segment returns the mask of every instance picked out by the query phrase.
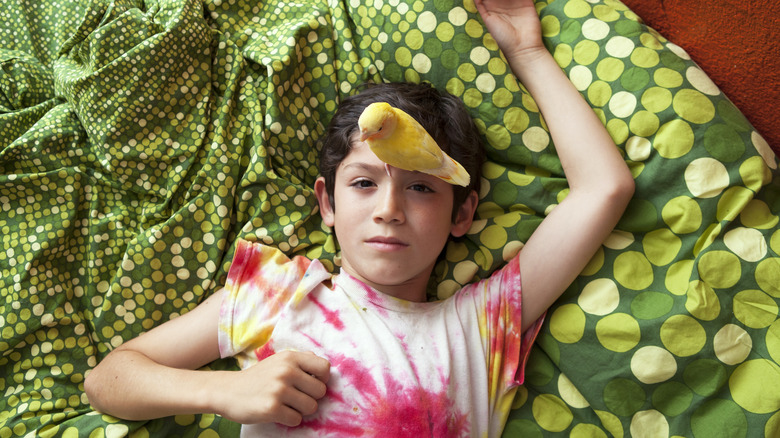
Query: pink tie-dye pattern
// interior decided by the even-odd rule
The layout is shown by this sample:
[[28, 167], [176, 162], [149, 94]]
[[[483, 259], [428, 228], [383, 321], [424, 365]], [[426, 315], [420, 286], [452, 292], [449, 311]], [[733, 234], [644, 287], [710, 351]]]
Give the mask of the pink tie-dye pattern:
[[309, 300], [313, 303], [318, 307], [325, 318], [326, 322], [333, 326], [336, 329], [340, 331], [344, 329], [344, 322], [340, 319], [338, 311], [329, 309], [325, 306], [317, 299], [312, 295], [308, 295]]
[[382, 436], [395, 437], [419, 437], [424, 436], [445, 437], [462, 437], [469, 436], [469, 428], [468, 415], [457, 411], [455, 407], [454, 396], [448, 392], [449, 378], [441, 375], [442, 390], [438, 391], [426, 390], [417, 384], [405, 385], [389, 372], [382, 371], [383, 384], [374, 381], [372, 372], [354, 359], [343, 355], [330, 358], [332, 369], [346, 382], [340, 383], [342, 387], [351, 386], [359, 389], [358, 398], [353, 400], [344, 400], [343, 396], [329, 390], [325, 397], [329, 397], [339, 401], [338, 406], [343, 407], [343, 411], [331, 411], [327, 418], [317, 418], [305, 420], [301, 425], [324, 435], [339, 436], [375, 436], [381, 432]]
[[[274, 338], [271, 333], [283, 313], [303, 311], [302, 315], [315, 314], [316, 326], [296, 326], [296, 336], [310, 340], [301, 344], [294, 342], [292, 347], [280, 340], [279, 349], [315, 346], [316, 353], [332, 361], [332, 376], [320, 415], [305, 419], [301, 429], [289, 429], [289, 434], [311, 436], [308, 430], [319, 436], [466, 436], [485, 433], [486, 426], [474, 418], [474, 407], [464, 409], [463, 400], [470, 398], [464, 388], [452, 386], [461, 382], [460, 377], [450, 383], [450, 373], [439, 368], [423, 367], [418, 371], [414, 358], [420, 351], [411, 352], [406, 345], [402, 326], [394, 326], [391, 336], [400, 341], [408, 359], [404, 366], [385, 369], [386, 359], [368, 361], [374, 366], [366, 366], [362, 357], [348, 352], [356, 346], [350, 335], [342, 347], [326, 349], [317, 339], [329, 332], [349, 333], [356, 314], [362, 320], [367, 305], [376, 314], [395, 320], [398, 311], [419, 308], [387, 297], [357, 280], [349, 283], [352, 296], [367, 300], [355, 315], [349, 303], [334, 301], [323, 288], [310, 295], [315, 288], [336, 286], [319, 262], [298, 258], [290, 260], [276, 250], [258, 245], [238, 244], [245, 251], [238, 251], [231, 270], [228, 283], [244, 291], [231, 308], [238, 322], [248, 329], [246, 316], [257, 315], [254, 334], [236, 331], [236, 341], [245, 336], [252, 339], [251, 359], [262, 360], [275, 353]], [[521, 308], [519, 265], [515, 259], [489, 280], [466, 288], [454, 298], [472, 303], [455, 306], [477, 317], [483, 344], [487, 369], [479, 380], [486, 383], [490, 410], [478, 418], [490, 418], [489, 431], [500, 431], [511, 403], [512, 388], [522, 382], [524, 364], [541, 323], [541, 319], [523, 335], [519, 316]], [[247, 305], [246, 296], [262, 296], [262, 300], [251, 300], [263, 306]], [[232, 347], [247, 343], [235, 342]], [[354, 340], [362, 338], [356, 332]]]

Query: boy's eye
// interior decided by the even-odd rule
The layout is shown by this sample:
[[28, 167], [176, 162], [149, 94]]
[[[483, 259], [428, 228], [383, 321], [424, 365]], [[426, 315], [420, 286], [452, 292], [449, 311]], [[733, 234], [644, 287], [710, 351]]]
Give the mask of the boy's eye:
[[357, 188], [368, 188], [373, 186], [374, 185], [372, 181], [365, 179], [362, 179], [355, 181], [350, 185]]
[[415, 184], [410, 187], [411, 190], [420, 192], [424, 192], [428, 193], [429, 192], [434, 192], [431, 188], [426, 185], [422, 184]]

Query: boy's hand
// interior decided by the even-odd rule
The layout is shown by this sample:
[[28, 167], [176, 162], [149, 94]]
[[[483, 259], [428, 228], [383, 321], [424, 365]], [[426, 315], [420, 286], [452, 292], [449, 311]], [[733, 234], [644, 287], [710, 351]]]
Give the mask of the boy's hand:
[[496, 41], [508, 60], [529, 56], [534, 56], [539, 53], [547, 52], [543, 44], [541, 36], [541, 26], [538, 13], [535, 8], [533, 0], [475, 0], [475, 4], [488, 30]]
[[224, 386], [221, 392], [226, 397], [214, 402], [222, 406], [215, 406], [215, 411], [228, 419], [244, 424], [274, 422], [289, 426], [296, 426], [300, 424], [303, 416], [315, 413], [319, 407], [317, 401], [325, 395], [330, 374], [330, 362], [309, 352], [284, 351], [273, 355], [245, 370], [225, 373], [224, 378], [219, 384]]

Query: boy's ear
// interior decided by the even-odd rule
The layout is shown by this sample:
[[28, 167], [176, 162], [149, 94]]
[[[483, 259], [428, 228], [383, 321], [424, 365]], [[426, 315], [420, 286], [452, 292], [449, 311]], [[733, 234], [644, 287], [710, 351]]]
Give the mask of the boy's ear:
[[334, 209], [330, 199], [327, 193], [324, 177], [318, 177], [315, 182], [314, 189], [320, 209], [320, 214], [326, 226], [333, 227], [335, 223]]
[[476, 191], [472, 190], [458, 210], [456, 218], [452, 226], [451, 234], [455, 237], [461, 237], [469, 230], [472, 224], [474, 215], [478, 202], [478, 196]]

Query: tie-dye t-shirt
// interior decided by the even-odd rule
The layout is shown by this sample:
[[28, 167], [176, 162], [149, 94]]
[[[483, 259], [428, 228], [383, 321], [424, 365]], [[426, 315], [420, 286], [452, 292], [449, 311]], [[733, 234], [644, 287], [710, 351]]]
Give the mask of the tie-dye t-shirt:
[[277, 352], [287, 350], [310, 351], [331, 361], [331, 374], [326, 395], [319, 402], [318, 413], [305, 417], [300, 427], [290, 428], [273, 423], [242, 426], [242, 436], [273, 436], [349, 437], [358, 436], [407, 437], [473, 437], [498, 436], [503, 428], [517, 387], [522, 381], [525, 361], [541, 320], [523, 335], [521, 329], [521, 302], [519, 265], [516, 257], [488, 279], [467, 286], [447, 300], [425, 303], [408, 302], [381, 293], [343, 272], [333, 277], [319, 262], [299, 257], [290, 260], [277, 249], [240, 240], [228, 277], [220, 316], [219, 341], [221, 356], [236, 356], [241, 367], [246, 368]]

